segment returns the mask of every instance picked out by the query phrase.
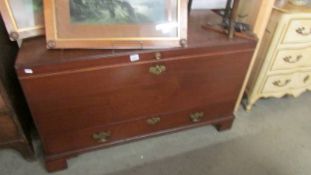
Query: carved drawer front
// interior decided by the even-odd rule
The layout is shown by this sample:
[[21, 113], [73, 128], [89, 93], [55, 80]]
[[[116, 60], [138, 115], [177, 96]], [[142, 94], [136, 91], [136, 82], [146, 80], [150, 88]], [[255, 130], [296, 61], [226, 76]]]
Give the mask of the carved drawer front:
[[287, 74], [289, 75], [284, 75], [272, 76], [268, 77], [268, 78], [265, 84], [263, 89], [263, 93], [276, 92], [284, 91], [288, 90], [293, 87], [293, 85], [295, 82], [295, 78], [294, 74]]
[[287, 29], [287, 31], [283, 39], [283, 44], [298, 43], [300, 43], [311, 42], [311, 20], [309, 19], [295, 19], [291, 21]]
[[77, 131], [64, 133], [59, 135], [52, 135], [45, 137], [45, 140], [47, 148], [44, 150], [48, 153], [60, 153], [68, 151], [78, 151], [87, 148], [92, 148], [107, 145], [115, 144], [122, 141], [130, 140], [134, 138], [141, 138], [155, 134], [160, 132], [175, 131], [179, 129], [204, 124], [209, 124], [216, 120], [226, 112], [230, 115], [230, 108], [227, 107], [232, 105], [228, 103], [224, 103], [191, 110], [183, 111], [171, 114], [161, 115], [157, 115], [149, 117], [117, 124], [104, 126], [99, 126], [91, 128], [82, 129]]
[[288, 90], [292, 90], [304, 88], [311, 85], [311, 72], [297, 72], [297, 73], [272, 76], [268, 77], [263, 90], [263, 93], [278, 92], [285, 92]]
[[272, 70], [294, 69], [298, 68], [311, 67], [311, 48], [303, 48], [301, 49], [296, 49], [292, 50], [288, 49], [284, 50], [280, 50], [278, 51], [274, 60], [274, 63], [272, 67]]

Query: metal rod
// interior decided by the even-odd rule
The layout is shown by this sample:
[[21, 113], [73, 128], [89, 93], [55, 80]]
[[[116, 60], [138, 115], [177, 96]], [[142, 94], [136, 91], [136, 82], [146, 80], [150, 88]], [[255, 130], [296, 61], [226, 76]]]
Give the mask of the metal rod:
[[231, 8], [232, 0], [227, 0], [227, 2], [224, 15], [223, 18], [224, 23], [227, 19], [229, 19], [230, 14], [231, 12]]
[[234, 2], [231, 14], [230, 20], [229, 24], [230, 22], [229, 29], [229, 37], [231, 40], [234, 36], [235, 32], [235, 24], [237, 19], [238, 11], [239, 4], [240, 0], [234, 0]]
[[192, 1], [194, 0], [189, 0], [188, 3], [188, 13], [190, 14], [192, 6]]

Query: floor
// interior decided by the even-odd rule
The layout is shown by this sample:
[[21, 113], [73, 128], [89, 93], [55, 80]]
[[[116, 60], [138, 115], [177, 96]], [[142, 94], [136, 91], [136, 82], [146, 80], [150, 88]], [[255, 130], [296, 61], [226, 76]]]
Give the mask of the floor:
[[[210, 126], [193, 129], [177, 133], [148, 139], [81, 155], [68, 161], [69, 169], [64, 171], [53, 173], [53, 175], [156, 175], [241, 175], [311, 175], [311, 93], [309, 92], [296, 99], [292, 97], [286, 97], [282, 99], [270, 99], [260, 100], [249, 114], [241, 108], [237, 113], [237, 119], [233, 126], [232, 130], [220, 133]], [[24, 161], [19, 154], [11, 150], [5, 150], [0, 152], [0, 175], [42, 175], [49, 174], [43, 169], [42, 161], [30, 162]]]

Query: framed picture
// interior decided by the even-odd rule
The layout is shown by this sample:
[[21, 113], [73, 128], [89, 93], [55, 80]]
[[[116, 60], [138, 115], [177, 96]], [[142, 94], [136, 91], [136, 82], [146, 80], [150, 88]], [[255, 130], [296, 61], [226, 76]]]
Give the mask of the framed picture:
[[44, 33], [44, 23], [43, 4], [43, 0], [0, 0], [0, 9], [1, 15], [6, 26], [8, 32], [12, 41], [27, 38], [45, 34]]
[[187, 36], [187, 14], [188, 0], [45, 0], [44, 6], [46, 26], [47, 48], [95, 48], [118, 49], [133, 49], [178, 47], [186, 44]]

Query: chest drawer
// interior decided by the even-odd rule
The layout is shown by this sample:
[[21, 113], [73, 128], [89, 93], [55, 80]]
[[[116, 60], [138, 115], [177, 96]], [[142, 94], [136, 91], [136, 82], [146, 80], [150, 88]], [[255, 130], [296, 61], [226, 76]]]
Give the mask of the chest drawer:
[[311, 19], [292, 19], [289, 24], [285, 35], [283, 39], [283, 44], [300, 43], [304, 43], [311, 42]]
[[299, 89], [300, 88], [304, 88], [311, 85], [311, 72], [296, 72], [298, 73], [288, 74], [278, 75], [274, 76], [270, 76], [268, 77], [263, 89], [263, 93], [281, 92], [285, 92], [289, 90]]
[[279, 50], [276, 55], [274, 59], [274, 62], [272, 67], [272, 71], [275, 70], [292, 69], [308, 67], [311, 67], [311, 48], [302, 48], [300, 49], [289, 49]]
[[[58, 135], [51, 135], [47, 137], [45, 141], [47, 147], [45, 150], [49, 153], [58, 153], [65, 152], [70, 150], [75, 152], [86, 148], [90, 149], [105, 145], [109, 146], [123, 141], [130, 140], [136, 138], [141, 138], [152, 135], [157, 134], [161, 132], [165, 133], [168, 130], [175, 131], [179, 129], [179, 127], [192, 126], [196, 126], [204, 124], [209, 124], [215, 122], [221, 116], [217, 115], [221, 110], [224, 116], [229, 116], [232, 111], [228, 110], [231, 108], [231, 104], [223, 103], [223, 104], [201, 107], [191, 110], [183, 111], [171, 114], [153, 116], [146, 118], [135, 120], [118, 124], [105, 126], [99, 126], [91, 128], [88, 128], [73, 132], [69, 132]], [[228, 109], [224, 111], [223, 109]]]

